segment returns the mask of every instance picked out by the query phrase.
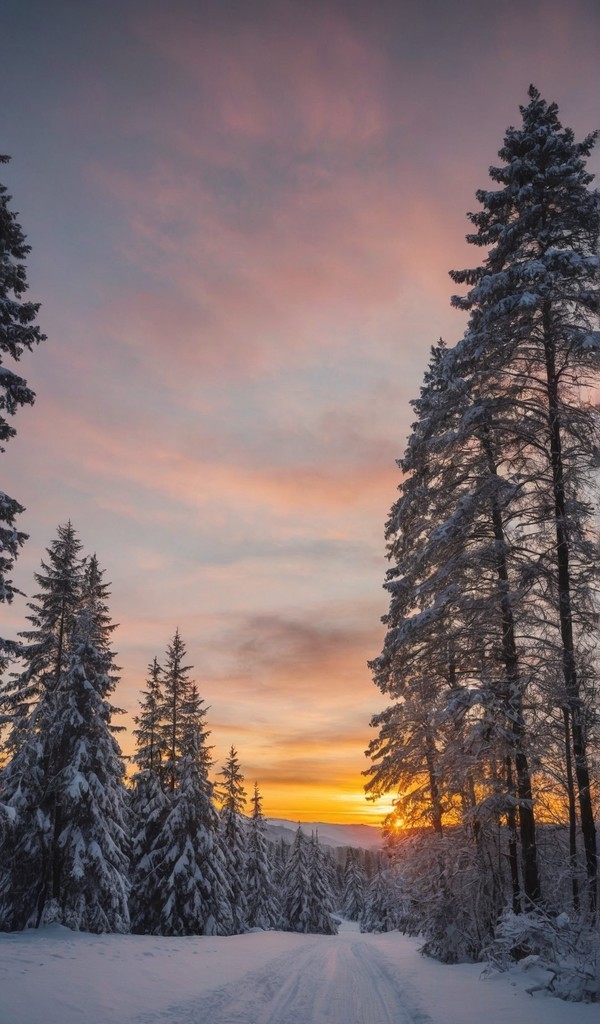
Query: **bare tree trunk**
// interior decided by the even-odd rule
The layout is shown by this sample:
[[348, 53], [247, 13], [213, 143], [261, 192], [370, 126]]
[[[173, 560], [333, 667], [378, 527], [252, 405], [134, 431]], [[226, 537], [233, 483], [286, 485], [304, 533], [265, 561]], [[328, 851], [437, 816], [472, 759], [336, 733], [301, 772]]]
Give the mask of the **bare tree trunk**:
[[[494, 536], [496, 543], [496, 571], [499, 583], [502, 624], [502, 652], [507, 680], [507, 714], [511, 731], [516, 773], [516, 786], [519, 802], [519, 827], [525, 897], [535, 904], [542, 898], [538, 866], [534, 806], [530, 771], [524, 745], [526, 730], [522, 706], [522, 682], [520, 678], [514, 619], [509, 597], [509, 580], [505, 549], [505, 534], [501, 511], [495, 497], [491, 508]], [[489, 428], [485, 428], [483, 444], [490, 473], [497, 477], [497, 471], [489, 436]]]
[[552, 477], [556, 536], [556, 555], [559, 617], [562, 648], [562, 665], [567, 701], [567, 712], [570, 720], [575, 772], [578, 792], [581, 830], [584, 844], [589, 893], [590, 910], [595, 914], [597, 907], [597, 868], [596, 833], [590, 787], [590, 780], [582, 706], [574, 647], [571, 595], [570, 551], [566, 515], [566, 507], [562, 445], [562, 428], [559, 402], [555, 344], [552, 328], [550, 304], [547, 300], [543, 313], [543, 336], [545, 356]]

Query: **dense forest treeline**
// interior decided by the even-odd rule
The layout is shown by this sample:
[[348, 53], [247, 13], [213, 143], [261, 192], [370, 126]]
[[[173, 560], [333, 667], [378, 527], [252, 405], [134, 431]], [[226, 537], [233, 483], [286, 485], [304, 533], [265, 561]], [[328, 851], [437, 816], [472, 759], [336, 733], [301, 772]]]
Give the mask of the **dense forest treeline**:
[[334, 907], [368, 923], [375, 914], [376, 878], [381, 869], [378, 857], [350, 849], [341, 865], [315, 834], [307, 838], [299, 826], [292, 845], [269, 837], [259, 789], [255, 783], [247, 814], [247, 796], [237, 751], [233, 747], [219, 772], [213, 770], [205, 706], [186, 660], [186, 646], [178, 630], [168, 645], [162, 665], [156, 656], [150, 663], [134, 731], [137, 745], [129, 781], [118, 741], [117, 709], [111, 701], [120, 676], [110, 641], [115, 628], [108, 608], [109, 590], [95, 554], [86, 557], [71, 522], [60, 527], [35, 578], [39, 592], [29, 604], [29, 625], [12, 651], [17, 656], [1, 684], [4, 766], [0, 777], [0, 930], [15, 930], [57, 922], [78, 930], [174, 935], [232, 935], [254, 928], [335, 934]]

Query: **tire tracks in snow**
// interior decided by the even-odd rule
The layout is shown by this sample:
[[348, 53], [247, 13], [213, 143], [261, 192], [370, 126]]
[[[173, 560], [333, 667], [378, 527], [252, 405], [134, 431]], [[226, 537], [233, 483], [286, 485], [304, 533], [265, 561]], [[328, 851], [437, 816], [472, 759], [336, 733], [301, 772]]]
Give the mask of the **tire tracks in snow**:
[[276, 958], [259, 970], [249, 973], [236, 983], [219, 988], [190, 1002], [136, 1018], [134, 1024], [434, 1024], [428, 1014], [420, 1007], [418, 997], [396, 968], [369, 941], [369, 937], [352, 933], [336, 937], [308, 936], [306, 947]]

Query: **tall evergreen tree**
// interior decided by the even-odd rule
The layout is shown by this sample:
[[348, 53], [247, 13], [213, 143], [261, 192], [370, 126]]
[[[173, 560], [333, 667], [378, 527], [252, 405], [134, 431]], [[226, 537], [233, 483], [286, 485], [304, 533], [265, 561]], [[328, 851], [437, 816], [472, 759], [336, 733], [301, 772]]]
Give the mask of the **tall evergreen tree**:
[[352, 848], [348, 848], [344, 869], [344, 885], [342, 897], [342, 912], [349, 920], [359, 921], [364, 910], [365, 901], [366, 879], [364, 870], [357, 851]]
[[387, 932], [398, 928], [398, 898], [395, 890], [394, 881], [389, 871], [386, 871], [380, 862], [369, 884], [366, 892], [364, 909], [360, 919], [360, 927], [362, 932]]
[[219, 818], [212, 799], [212, 786], [208, 778], [202, 749], [207, 735], [200, 721], [195, 736], [189, 738], [189, 746], [184, 750], [176, 768], [176, 785], [170, 810], [156, 839], [151, 857], [160, 906], [153, 932], [168, 935], [206, 934], [232, 935], [234, 928], [230, 889], [223, 855], [218, 836]]
[[595, 909], [597, 898], [597, 853], [587, 745], [586, 695], [578, 652], [593, 615], [590, 572], [597, 581], [600, 556], [588, 536], [593, 510], [583, 485], [598, 450], [598, 424], [591, 407], [581, 405], [581, 389], [595, 379], [600, 365], [600, 334], [598, 330], [598, 291], [600, 219], [599, 194], [589, 188], [592, 178], [585, 164], [598, 135], [593, 133], [577, 144], [572, 131], [560, 123], [556, 103], [548, 104], [531, 85], [528, 105], [521, 107], [522, 128], [509, 127], [499, 154], [503, 164], [490, 168], [490, 176], [501, 188], [476, 192], [481, 209], [469, 215], [476, 230], [466, 238], [475, 245], [489, 249], [481, 267], [451, 273], [454, 280], [470, 287], [466, 296], [453, 298], [454, 305], [472, 312], [463, 349], [478, 360], [480, 380], [488, 395], [503, 396], [508, 378], [519, 381], [522, 390], [518, 426], [504, 456], [530, 485], [530, 524], [538, 524], [539, 552], [536, 568], [539, 590], [551, 589], [555, 599], [555, 620], [545, 632], [562, 659], [563, 689], [556, 702], [564, 708], [571, 739], [591, 905]]
[[162, 687], [162, 679], [163, 671], [155, 655], [153, 661], [148, 665], [147, 689], [142, 692], [139, 715], [134, 718], [137, 728], [133, 731], [136, 738], [137, 749], [133, 759], [140, 772], [148, 772], [159, 775], [166, 752], [166, 739], [165, 732], [161, 725], [161, 716], [164, 705], [164, 697]]
[[262, 810], [262, 799], [256, 782], [252, 798], [252, 813], [248, 827], [246, 879], [246, 894], [248, 910], [248, 927], [267, 930], [277, 928], [281, 917], [281, 910], [273, 878], [273, 869], [269, 845], [266, 835], [266, 824]]
[[147, 767], [135, 774], [130, 801], [131, 839], [131, 886], [129, 907], [132, 931], [137, 934], [155, 934], [160, 931], [162, 903], [161, 888], [161, 877], [156, 869], [160, 854], [157, 843], [171, 808], [171, 800], [163, 788], [159, 774]]
[[286, 881], [283, 899], [283, 916], [284, 928], [289, 931], [304, 932], [310, 932], [311, 916], [309, 850], [307, 841], [300, 826], [298, 826], [286, 868]]
[[107, 699], [115, 684], [113, 653], [98, 645], [102, 632], [109, 625], [91, 594], [83, 603], [75, 624], [68, 666], [53, 700], [53, 721], [49, 728], [48, 741], [52, 756], [52, 778], [47, 781], [46, 798], [51, 797], [53, 833], [50, 838], [52, 846], [52, 872], [41, 920], [58, 920], [74, 929], [95, 932], [121, 932], [129, 930], [128, 897], [128, 829], [126, 799], [123, 778], [125, 772], [118, 744], [111, 730], [111, 718], [116, 710]]
[[[25, 380], [10, 368], [1, 364], [4, 356], [17, 363], [25, 351], [29, 351], [46, 338], [35, 323], [40, 304], [22, 301], [28, 287], [25, 260], [31, 250], [14, 213], [9, 208], [11, 198], [4, 185], [0, 184], [0, 446], [16, 434], [6, 417], [14, 415], [20, 406], [33, 404], [35, 396]], [[27, 536], [16, 528], [16, 518], [25, 510], [18, 501], [0, 491], [0, 601], [11, 601], [16, 591], [9, 575], [19, 551]], [[0, 653], [12, 649], [12, 645], [3, 642]], [[9, 157], [0, 154], [0, 164], [8, 163]]]
[[242, 817], [246, 799], [244, 780], [235, 748], [232, 745], [227, 759], [219, 774], [222, 780], [220, 788], [221, 808], [221, 827], [220, 832], [227, 874], [231, 890], [231, 904], [234, 920], [234, 930], [240, 933], [247, 927], [248, 907], [246, 894], [247, 874], [247, 844], [245, 823]]
[[108, 700], [118, 679], [109, 640], [112, 628], [106, 605], [107, 590], [96, 562], [84, 581], [79, 542], [71, 525], [59, 528], [57, 539], [48, 550], [49, 558], [36, 578], [42, 592], [31, 606], [33, 629], [24, 634], [29, 643], [22, 650], [27, 667], [8, 696], [15, 720], [9, 746], [11, 757], [0, 781], [9, 826], [3, 836], [0, 875], [0, 912], [6, 927], [17, 928], [59, 919], [73, 927], [96, 931], [128, 929], [127, 896], [127, 852], [123, 766], [110, 721], [115, 710]]
[[309, 851], [310, 910], [309, 931], [315, 934], [337, 935], [337, 928], [332, 916], [335, 902], [333, 893], [331, 863], [325, 851], [319, 842], [318, 833], [312, 835]]
[[188, 698], [191, 682], [189, 674], [193, 666], [185, 665], [186, 648], [178, 629], [166, 651], [163, 681], [162, 681], [164, 700], [162, 711], [163, 727], [165, 736], [166, 750], [165, 773], [171, 791], [175, 790], [177, 774], [177, 765], [185, 744], [186, 719], [183, 709]]
[[20, 654], [26, 669], [3, 683], [1, 698], [4, 712], [12, 720], [12, 730], [7, 747], [10, 754], [19, 748], [21, 724], [41, 695], [56, 690], [67, 665], [75, 620], [80, 605], [83, 576], [83, 564], [80, 554], [82, 546], [71, 523], [58, 527], [56, 538], [47, 550], [48, 561], [41, 560], [41, 572], [33, 574], [40, 592], [28, 606], [31, 612], [27, 617], [32, 627], [20, 634], [25, 642], [20, 648]]
[[0, 842], [0, 921], [5, 929], [19, 929], [39, 922], [51, 890], [56, 854], [56, 792], [52, 787], [58, 755], [49, 739], [55, 720], [58, 691], [68, 667], [73, 633], [79, 605], [83, 569], [80, 557], [81, 545], [71, 525], [58, 527], [57, 537], [47, 550], [48, 559], [34, 577], [41, 591], [30, 605], [32, 629], [22, 634], [27, 643], [22, 645], [21, 655], [26, 667], [22, 672], [3, 682], [1, 696], [2, 710], [11, 727], [5, 745], [7, 764], [0, 776], [0, 795], [4, 825]]
[[336, 926], [331, 916], [334, 902], [331, 885], [330, 868], [325, 852], [318, 842], [318, 837], [313, 835], [311, 841], [307, 840], [299, 826], [297, 830], [289, 859], [287, 863], [283, 905], [283, 921], [285, 930], [309, 933], [336, 934]]

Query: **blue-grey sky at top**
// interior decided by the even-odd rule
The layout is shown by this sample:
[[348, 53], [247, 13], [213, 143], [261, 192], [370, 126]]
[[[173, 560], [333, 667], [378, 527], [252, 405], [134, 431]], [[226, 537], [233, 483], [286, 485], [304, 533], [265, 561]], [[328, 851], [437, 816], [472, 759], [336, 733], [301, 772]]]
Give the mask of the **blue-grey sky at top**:
[[[249, 777], [264, 782], [267, 811], [288, 816], [365, 817], [360, 795], [369, 715], [382, 705], [365, 663], [379, 651], [385, 607], [383, 526], [398, 483], [397, 469], [430, 344], [442, 335], [452, 344], [465, 322], [450, 306], [449, 268], [480, 262], [463, 242], [475, 196], [532, 80], [580, 136], [600, 125], [600, 9], [595, 1], [419, 2], [116, 0], [5, 0], [0, 11], [0, 150], [13, 158], [1, 171], [32, 247], [29, 297], [42, 303], [39, 321], [49, 340], [21, 364], [38, 400], [16, 418], [17, 435], [2, 458], [4, 489], [28, 506], [21, 525], [31, 534], [14, 577], [31, 594], [33, 574], [58, 524], [71, 517], [88, 550], [96, 550], [111, 582], [123, 681], [118, 702], [133, 714], [147, 664], [180, 625], [201, 691], [209, 702], [217, 760], [235, 742]], [[13, 633], [24, 626], [24, 599], [2, 613]]]

